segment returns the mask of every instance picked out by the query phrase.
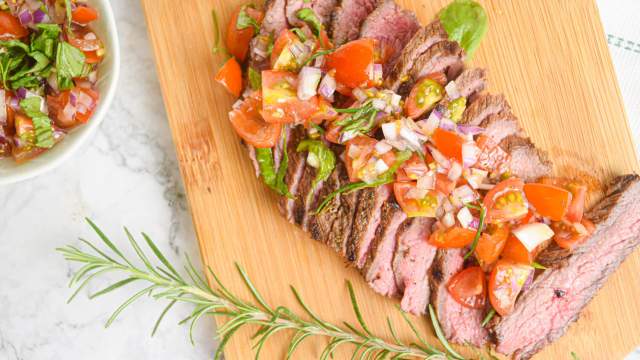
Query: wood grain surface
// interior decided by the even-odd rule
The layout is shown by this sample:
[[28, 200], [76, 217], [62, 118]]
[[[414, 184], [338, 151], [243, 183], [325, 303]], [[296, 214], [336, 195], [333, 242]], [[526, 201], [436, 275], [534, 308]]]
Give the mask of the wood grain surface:
[[[355, 321], [350, 307], [345, 284], [346, 278], [353, 282], [365, 316], [374, 332], [389, 337], [384, 325], [387, 315], [401, 329], [401, 338], [411, 338], [395, 309], [397, 301], [376, 295], [338, 256], [283, 219], [276, 208], [276, 197], [254, 177], [251, 162], [226, 118], [233, 100], [213, 79], [222, 59], [212, 55], [213, 37], [211, 11], [215, 8], [224, 25], [234, 7], [246, 0], [142, 0], [168, 115], [203, 259], [234, 290], [247, 295], [234, 269], [234, 261], [244, 266], [268, 301], [298, 309], [289, 290], [289, 284], [296, 286], [312, 308], [328, 321]], [[505, 93], [528, 133], [540, 147], [549, 150], [560, 174], [585, 176], [592, 180], [594, 188], [614, 175], [638, 170], [638, 163], [597, 9], [593, 0], [532, 0], [528, 1], [486, 0], [484, 4], [490, 18], [490, 30], [471, 64], [489, 68], [491, 90]], [[636, 305], [640, 290], [640, 252], [636, 252], [615, 273], [567, 334], [535, 357], [541, 359], [570, 359], [573, 350], [583, 359], [621, 359], [640, 343], [640, 308]], [[443, 0], [404, 0], [402, 5], [416, 12], [425, 25], [447, 1]], [[227, 347], [226, 359], [253, 359], [248, 331], [242, 331]], [[273, 339], [263, 351], [263, 359], [282, 359], [290, 334]], [[296, 354], [297, 359], [316, 359], [324, 342], [315, 340], [303, 345]], [[416, 319], [425, 335], [433, 333], [425, 318]], [[346, 351], [338, 354], [338, 359], [348, 358]], [[462, 351], [471, 356], [469, 348]]]

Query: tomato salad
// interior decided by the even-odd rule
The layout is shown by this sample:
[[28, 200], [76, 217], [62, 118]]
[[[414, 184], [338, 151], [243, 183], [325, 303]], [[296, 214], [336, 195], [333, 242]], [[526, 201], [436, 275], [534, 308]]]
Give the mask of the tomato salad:
[[[304, 14], [297, 15], [306, 21], [306, 26], [282, 31], [270, 45], [269, 68], [261, 71], [244, 64], [252, 40], [264, 15], [252, 6], [243, 6], [236, 11], [228, 27], [227, 44], [231, 57], [220, 70], [216, 78], [235, 97], [245, 94], [230, 113], [230, 121], [239, 136], [261, 154], [272, 155], [271, 149], [283, 140], [284, 126], [305, 126], [312, 147], [306, 146], [297, 149], [308, 152], [308, 164], [319, 169], [316, 181], [327, 179], [337, 158], [344, 161], [351, 183], [327, 196], [316, 211], [320, 212], [335, 195], [369, 187], [391, 186], [397, 202], [408, 217], [428, 217], [437, 219], [434, 230], [425, 241], [439, 249], [466, 249], [466, 267], [446, 284], [449, 292], [461, 305], [471, 308], [484, 308], [490, 304], [494, 312], [504, 316], [512, 311], [516, 298], [540, 267], [535, 261], [540, 251], [554, 241], [560, 247], [569, 249], [578, 245], [594, 231], [594, 225], [583, 217], [587, 187], [579, 182], [557, 178], [541, 179], [531, 184], [510, 175], [505, 156], [496, 156], [496, 145], [477, 127], [459, 124], [468, 101], [459, 93], [455, 81], [447, 82], [445, 74], [431, 74], [417, 81], [406, 98], [383, 87], [384, 50], [374, 39], [359, 39], [338, 47], [332, 45], [319, 21]], [[273, 188], [276, 169], [260, 166], [264, 180]], [[271, 158], [261, 164], [274, 164]], [[277, 188], [285, 196], [287, 189]]]
[[105, 47], [91, 27], [92, 23], [100, 17], [98, 11], [84, 2], [73, 0], [0, 0], [0, 157], [12, 158], [18, 163], [23, 163], [41, 154], [62, 141], [68, 131], [89, 121], [99, 101], [99, 94], [95, 86], [98, 78], [98, 67], [105, 55]]

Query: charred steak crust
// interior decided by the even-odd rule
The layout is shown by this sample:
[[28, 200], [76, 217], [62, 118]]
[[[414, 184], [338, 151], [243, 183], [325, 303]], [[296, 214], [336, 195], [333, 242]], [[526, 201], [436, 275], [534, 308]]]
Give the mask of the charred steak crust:
[[499, 144], [504, 139], [509, 136], [520, 136], [524, 134], [519, 124], [517, 117], [509, 111], [503, 111], [499, 113], [490, 115], [481, 122], [480, 126], [485, 129], [483, 134], [491, 139], [494, 144]]
[[472, 97], [474, 94], [482, 92], [486, 88], [487, 76], [487, 70], [480, 68], [469, 68], [465, 69], [455, 81], [461, 96], [468, 98]]
[[392, 69], [404, 48], [420, 27], [420, 25], [414, 13], [397, 5], [394, 0], [384, 0], [367, 18], [363, 23], [360, 35], [363, 38], [372, 38], [378, 40], [387, 59], [383, 66], [385, 75]]
[[335, 45], [339, 46], [351, 41], [356, 40], [359, 36], [362, 24], [370, 13], [379, 5], [380, 0], [342, 0], [340, 4], [335, 10], [332, 17], [331, 35]]
[[464, 112], [460, 123], [478, 126], [486, 119], [490, 116], [501, 113], [511, 113], [511, 107], [503, 94], [489, 94], [485, 93], [479, 95], [467, 108]]
[[358, 269], [362, 269], [365, 265], [372, 252], [370, 250], [373, 239], [374, 240], [378, 226], [381, 220], [381, 209], [383, 205], [391, 195], [391, 190], [389, 186], [381, 186], [377, 188], [370, 188], [362, 190], [358, 201], [351, 234], [351, 241], [355, 250], [355, 264]]
[[635, 174], [617, 177], [612, 183], [606, 195], [586, 216], [594, 221], [597, 230], [588, 240], [554, 268], [544, 271], [534, 282], [531, 288], [518, 299], [514, 312], [502, 318], [500, 322], [492, 328], [492, 334], [499, 352], [510, 355], [515, 359], [529, 359], [538, 351], [564, 334], [572, 322], [576, 321], [580, 313], [603, 285], [608, 277], [617, 269], [624, 260], [640, 243], [640, 177]]
[[549, 159], [547, 152], [539, 149], [535, 146], [529, 138], [521, 137], [517, 135], [511, 135], [504, 138], [499, 145], [510, 156], [509, 167], [511, 175], [517, 176], [527, 182], [535, 181], [536, 179], [550, 175], [554, 166]]

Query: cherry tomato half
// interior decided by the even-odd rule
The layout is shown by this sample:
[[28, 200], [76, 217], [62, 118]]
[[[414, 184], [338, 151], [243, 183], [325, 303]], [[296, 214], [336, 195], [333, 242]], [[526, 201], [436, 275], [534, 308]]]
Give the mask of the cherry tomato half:
[[29, 35], [29, 31], [24, 27], [22, 25], [17, 17], [13, 16], [10, 12], [6, 11], [0, 11], [0, 40], [8, 40], [17, 39], [25, 37]]
[[464, 143], [464, 139], [454, 132], [448, 131], [439, 128], [437, 128], [432, 136], [432, 140], [436, 148], [446, 157], [457, 161], [461, 164], [463, 163], [462, 152], [462, 146]]
[[445, 95], [445, 91], [444, 87], [434, 80], [426, 76], [425, 78], [417, 82], [411, 91], [409, 96], [406, 101], [405, 105], [405, 109], [407, 116], [416, 119], [418, 118], [428, 111], [433, 109], [444, 96]]
[[441, 229], [434, 232], [429, 236], [428, 242], [432, 245], [438, 248], [462, 248], [472, 243], [478, 231], [455, 226], [448, 229]]
[[536, 212], [544, 217], [548, 217], [554, 221], [560, 221], [564, 217], [568, 210], [569, 205], [572, 200], [572, 194], [568, 191], [562, 188], [553, 185], [534, 183], [524, 185], [523, 189], [530, 204], [535, 208]]
[[552, 223], [551, 227], [555, 234], [554, 240], [561, 248], [568, 249], [573, 249], [581, 244], [591, 235], [595, 232], [595, 226], [591, 221], [584, 219], [579, 223], [572, 223], [560, 222]]
[[451, 278], [447, 284], [447, 289], [454, 299], [459, 303], [467, 308], [480, 309], [484, 308], [486, 301], [486, 280], [484, 271], [479, 266], [474, 266], [463, 270]]
[[263, 12], [252, 7], [244, 5], [246, 6], [240, 6], [233, 14], [227, 28], [226, 41], [226, 46], [228, 51], [233, 56], [241, 63], [245, 61], [249, 49], [249, 45], [251, 40], [255, 34], [255, 29], [253, 25], [242, 29], [238, 29], [238, 19], [241, 13], [250, 17], [259, 25], [264, 17]]
[[340, 47], [334, 52], [325, 57], [325, 67], [327, 71], [335, 69], [335, 78], [338, 82], [351, 88], [355, 88], [365, 83], [369, 80], [369, 67], [373, 65], [375, 53], [375, 40], [371, 39], [360, 39], [348, 43]]
[[240, 97], [242, 90], [242, 71], [240, 66], [234, 57], [231, 57], [220, 69], [216, 75], [215, 80], [221, 84], [226, 88], [228, 92], [236, 97]]
[[507, 260], [499, 260], [490, 275], [488, 288], [489, 290], [489, 297], [491, 304], [498, 314], [505, 316], [512, 312], [514, 308], [516, 300], [523, 287], [534, 269], [533, 267], [527, 265], [515, 263]]
[[259, 112], [262, 100], [258, 92], [255, 94], [245, 99], [239, 108], [232, 110], [229, 114], [230, 121], [235, 130], [241, 138], [251, 145], [260, 148], [267, 148], [275, 146], [281, 133], [282, 128], [282, 124], [271, 124], [264, 121]]
[[436, 217], [436, 213], [439, 203], [438, 197], [436, 192], [432, 191], [427, 192], [423, 198], [417, 199], [408, 197], [407, 194], [412, 190], [417, 191], [417, 182], [396, 182], [394, 185], [394, 194], [396, 200], [408, 217]]
[[88, 6], [77, 6], [72, 13], [72, 18], [73, 22], [84, 25], [88, 24], [93, 21], [97, 20], [99, 18], [99, 14], [97, 10]]
[[487, 193], [484, 199], [484, 205], [488, 212], [486, 221], [489, 223], [502, 222], [506, 221], [517, 220], [527, 215], [529, 211], [525, 200], [523, 191], [524, 185], [523, 181], [514, 177], [503, 181], [497, 185]]
[[484, 269], [486, 269], [496, 261], [497, 261], [504, 248], [509, 236], [510, 230], [508, 226], [503, 224], [491, 224], [485, 233], [483, 233], [475, 249], [475, 255], [480, 265]]
[[263, 104], [262, 115], [265, 121], [272, 123], [306, 123], [321, 111], [318, 96], [313, 97], [308, 100], [300, 100], [297, 96], [297, 83], [298, 79], [296, 74], [284, 71], [262, 71], [262, 84]]

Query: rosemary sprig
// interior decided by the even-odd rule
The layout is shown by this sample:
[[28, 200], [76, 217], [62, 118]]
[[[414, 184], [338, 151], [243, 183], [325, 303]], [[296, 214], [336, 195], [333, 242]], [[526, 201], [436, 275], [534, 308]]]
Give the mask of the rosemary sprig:
[[496, 314], [496, 312], [494, 308], [492, 307], [487, 314], [483, 320], [481, 324], [482, 327], [485, 327]]
[[125, 233], [142, 266], [134, 264], [94, 223], [86, 219], [106, 247], [108, 252], [85, 240], [80, 240], [92, 251], [84, 251], [72, 245], [57, 249], [68, 261], [83, 264], [70, 281], [70, 287], [76, 288], [69, 301], [91, 282], [105, 273], [114, 272], [124, 275], [124, 279], [90, 295], [91, 300], [136, 282], [144, 282], [147, 286], [130, 297], [116, 309], [106, 323], [107, 327], [128, 307], [145, 294], [168, 303], [153, 326], [152, 335], [156, 332], [163, 318], [177, 302], [193, 304], [194, 310], [180, 324], [189, 323], [190, 341], [194, 327], [203, 316], [224, 316], [228, 321], [218, 327], [217, 331], [220, 342], [214, 358], [220, 358], [228, 341], [240, 329], [251, 325], [259, 328], [253, 337], [256, 360], [267, 340], [277, 333], [287, 331], [294, 333], [288, 345], [287, 360], [291, 357], [299, 345], [307, 338], [313, 336], [327, 338], [328, 342], [320, 356], [322, 360], [332, 357], [337, 347], [347, 344], [354, 345], [353, 359], [410, 359], [461, 358], [449, 345], [442, 335], [434, 311], [430, 308], [431, 320], [445, 351], [439, 350], [425, 342], [408, 316], [402, 313], [404, 319], [418, 340], [407, 345], [396, 337], [396, 331], [389, 320], [388, 325], [394, 340], [388, 341], [372, 333], [361, 314], [353, 287], [347, 281], [347, 288], [358, 323], [358, 327], [345, 321], [340, 327], [323, 320], [309, 308], [295, 288], [291, 287], [294, 296], [309, 319], [305, 319], [283, 306], [273, 307], [265, 300], [242, 267], [236, 264], [237, 270], [254, 299], [250, 300], [241, 299], [226, 288], [210, 267], [208, 271], [214, 285], [210, 287], [188, 258], [184, 270], [186, 278], [176, 270], [148, 236], [143, 232], [142, 236], [147, 246], [157, 259], [152, 261], [127, 229]]

